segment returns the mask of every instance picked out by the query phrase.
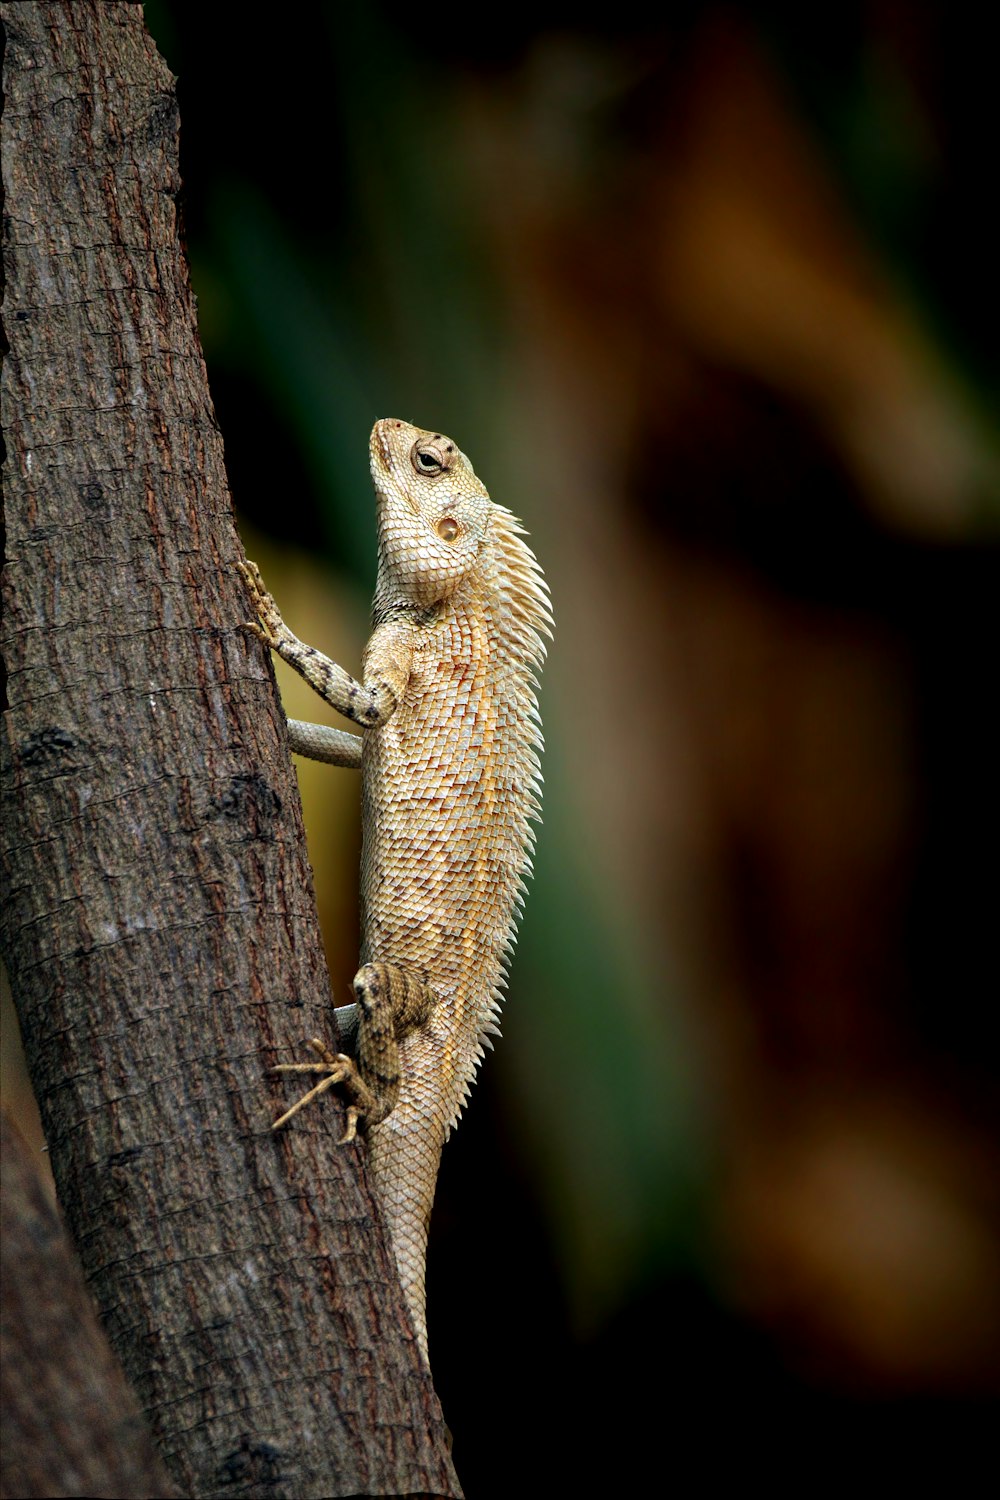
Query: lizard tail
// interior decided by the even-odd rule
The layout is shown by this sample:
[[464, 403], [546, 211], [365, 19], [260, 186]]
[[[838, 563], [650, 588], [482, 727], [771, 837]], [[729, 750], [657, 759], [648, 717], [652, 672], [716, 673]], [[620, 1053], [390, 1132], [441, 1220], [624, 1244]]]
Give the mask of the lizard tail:
[[414, 1099], [401, 1098], [393, 1112], [369, 1133], [369, 1168], [382, 1209], [407, 1308], [424, 1362], [429, 1365], [426, 1322], [425, 1265], [429, 1222], [444, 1136], [440, 1122], [423, 1114]]

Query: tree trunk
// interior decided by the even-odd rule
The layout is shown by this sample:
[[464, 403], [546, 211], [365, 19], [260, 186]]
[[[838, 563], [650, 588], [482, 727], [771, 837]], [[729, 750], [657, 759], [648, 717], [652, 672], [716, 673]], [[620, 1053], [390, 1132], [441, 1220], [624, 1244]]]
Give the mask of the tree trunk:
[[275, 1137], [268, 1129], [286, 1094], [263, 1077], [270, 1062], [302, 1058], [302, 1039], [333, 1027], [298, 796], [270, 668], [261, 647], [239, 628], [247, 609], [234, 567], [240, 551], [177, 226], [177, 111], [172, 79], [144, 29], [140, 4], [40, 3], [2, 4], [6, 33], [3, 131], [7, 356], [1, 385], [7, 441], [3, 644], [10, 694], [1, 737], [4, 901], [0, 931], [61, 1203], [104, 1326], [182, 1493], [303, 1497], [363, 1493], [458, 1493], [437, 1400], [419, 1360], [363, 1169], [364, 1146], [337, 1147], [343, 1113], [332, 1100]]
[[54, 1496], [113, 1495], [122, 1499], [177, 1496], [155, 1452], [134, 1395], [108, 1345], [57, 1212], [26, 1144], [3, 1110], [0, 1114], [0, 1152], [3, 1170], [0, 1191], [0, 1250], [2, 1257], [0, 1284], [0, 1404], [3, 1415], [3, 1442], [0, 1451], [0, 1497], [43, 1500]]

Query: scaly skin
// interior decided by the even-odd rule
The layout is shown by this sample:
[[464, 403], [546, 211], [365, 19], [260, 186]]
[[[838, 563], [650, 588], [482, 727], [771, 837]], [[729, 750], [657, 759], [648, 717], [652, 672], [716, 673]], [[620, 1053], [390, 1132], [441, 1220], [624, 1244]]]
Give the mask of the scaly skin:
[[424, 1277], [427, 1232], [442, 1145], [457, 1121], [499, 1013], [539, 808], [541, 734], [535, 692], [551, 621], [546, 584], [515, 517], [491, 500], [468, 460], [449, 439], [390, 418], [376, 422], [369, 442], [378, 521], [378, 578], [361, 681], [298, 639], [285, 626], [253, 563], [240, 567], [258, 617], [248, 627], [303, 675], [332, 706], [361, 727], [362, 736], [290, 721], [290, 743], [297, 753], [363, 770], [362, 963], [354, 982], [355, 1004], [337, 1011], [343, 1032], [355, 1039], [351, 1054], [332, 1055], [318, 1039], [313, 1045], [323, 1061], [282, 1067], [281, 1071], [322, 1074], [322, 1081], [275, 1123], [280, 1126], [308, 1100], [336, 1083], [348, 1098], [348, 1140], [358, 1124], [367, 1133], [370, 1164], [421, 1353], [427, 1359]]

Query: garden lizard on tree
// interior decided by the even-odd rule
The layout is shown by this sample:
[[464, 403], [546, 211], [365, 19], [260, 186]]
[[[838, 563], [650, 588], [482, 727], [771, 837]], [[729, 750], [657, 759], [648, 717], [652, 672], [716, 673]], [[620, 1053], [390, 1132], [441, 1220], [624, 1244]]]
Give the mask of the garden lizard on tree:
[[515, 516], [492, 500], [466, 457], [449, 438], [393, 419], [376, 422], [369, 444], [377, 511], [378, 569], [373, 618], [360, 681], [290, 632], [252, 562], [239, 565], [257, 616], [247, 627], [300, 673], [332, 707], [361, 727], [361, 734], [290, 720], [289, 743], [295, 753], [362, 770], [363, 840], [361, 871], [362, 943], [353, 1004], [335, 1012], [345, 1051], [335, 1055], [315, 1039], [319, 1062], [280, 1065], [273, 1071], [321, 1074], [321, 1080], [274, 1124], [281, 1127], [309, 1100], [337, 1083], [347, 1099], [347, 1142], [360, 1126], [367, 1135], [370, 1166], [421, 1354], [427, 1360], [424, 1277], [428, 1225], [442, 1146], [457, 1121], [498, 1017], [539, 814], [541, 733], [535, 688], [552, 622], [547, 586]]

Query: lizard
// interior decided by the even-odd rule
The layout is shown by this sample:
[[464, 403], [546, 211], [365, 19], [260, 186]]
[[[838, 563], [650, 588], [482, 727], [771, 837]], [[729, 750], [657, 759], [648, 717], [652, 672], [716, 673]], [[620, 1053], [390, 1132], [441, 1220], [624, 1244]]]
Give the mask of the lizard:
[[392, 418], [376, 421], [368, 446], [378, 521], [377, 582], [360, 680], [290, 632], [253, 562], [237, 564], [256, 616], [245, 627], [287, 662], [360, 733], [289, 719], [291, 751], [362, 772], [361, 950], [352, 1003], [335, 1011], [344, 1051], [333, 1053], [319, 1038], [310, 1042], [318, 1061], [278, 1064], [273, 1072], [323, 1075], [274, 1125], [277, 1130], [324, 1090], [338, 1084], [346, 1098], [346, 1143], [361, 1129], [368, 1142], [369, 1165], [421, 1356], [429, 1368], [425, 1303], [425, 1263], [428, 1229], [442, 1147], [458, 1120], [498, 1021], [540, 813], [542, 736], [536, 688], [553, 622], [548, 587], [516, 516], [492, 500], [464, 453], [447, 437]]

